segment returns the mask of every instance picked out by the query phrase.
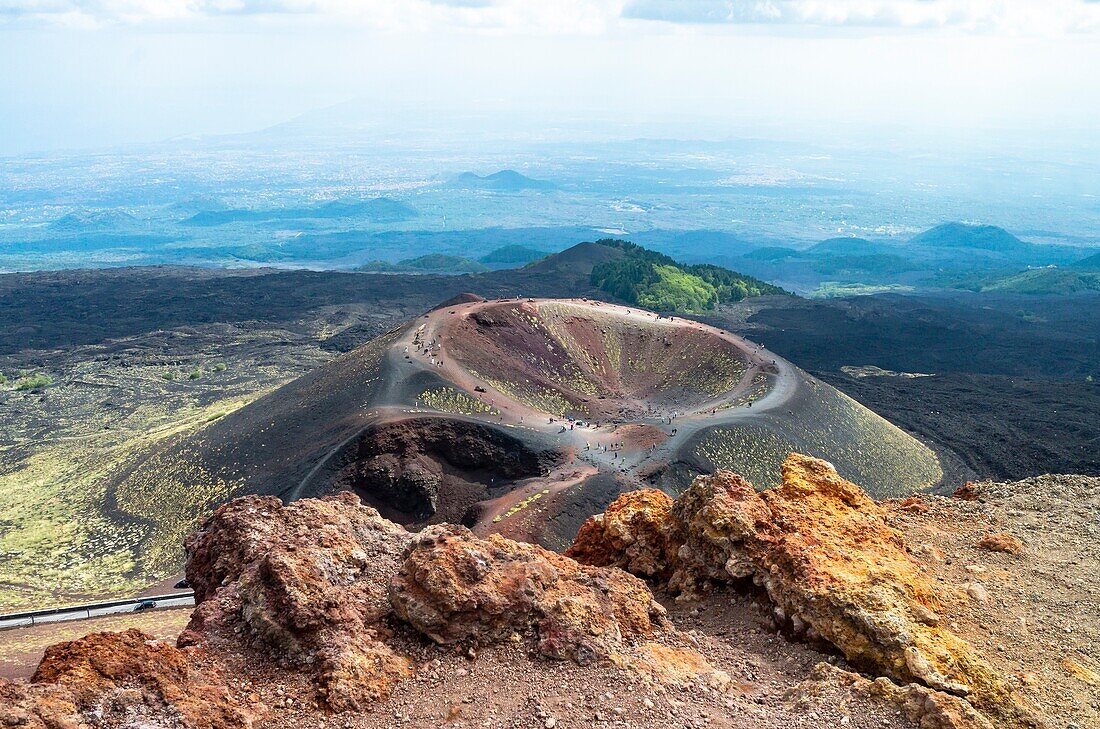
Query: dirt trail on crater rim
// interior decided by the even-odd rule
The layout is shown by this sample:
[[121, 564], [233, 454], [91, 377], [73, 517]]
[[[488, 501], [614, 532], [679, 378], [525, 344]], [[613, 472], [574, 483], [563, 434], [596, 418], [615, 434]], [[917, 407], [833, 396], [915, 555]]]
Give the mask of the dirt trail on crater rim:
[[[676, 494], [696, 475], [722, 468], [740, 471], [762, 487], [774, 485], [780, 462], [793, 450], [825, 458], [877, 496], [901, 495], [937, 486], [945, 477], [937, 457], [928, 447], [839, 392], [758, 345], [705, 324], [591, 300], [526, 299], [490, 300], [464, 295], [352, 351], [191, 434], [164, 443], [108, 489], [118, 504], [156, 504], [155, 494], [218, 484], [223, 494], [275, 494], [287, 501], [350, 488], [392, 520], [415, 528], [441, 521], [466, 524], [480, 534], [497, 532], [559, 550], [568, 545], [580, 524], [625, 490], [652, 484]], [[154, 525], [147, 559], [136, 568], [157, 578], [178, 571], [182, 558], [172, 547], [217, 501], [194, 513], [119, 513]]]

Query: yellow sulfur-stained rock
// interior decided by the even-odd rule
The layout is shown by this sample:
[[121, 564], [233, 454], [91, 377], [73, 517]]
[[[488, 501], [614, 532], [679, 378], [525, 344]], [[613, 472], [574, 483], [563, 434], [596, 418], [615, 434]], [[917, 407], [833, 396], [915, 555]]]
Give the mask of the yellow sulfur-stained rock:
[[[876, 673], [964, 698], [999, 727], [1028, 727], [1040, 724], [1033, 711], [1014, 695], [1008, 683], [966, 642], [940, 625], [939, 613], [942, 609], [935, 585], [925, 578], [918, 563], [908, 555], [902, 535], [887, 524], [885, 512], [856, 485], [842, 478], [828, 462], [793, 453], [783, 464], [781, 486], [759, 493], [744, 479], [730, 472], [700, 477], [675, 502], [658, 529], [651, 519], [635, 515], [617, 523], [643, 525], [644, 540], [618, 534], [615, 539], [591, 540], [571, 553], [597, 556], [601, 563], [623, 565], [654, 562], [647, 575], [657, 575], [668, 590], [686, 598], [714, 583], [728, 583], [750, 578], [765, 589], [779, 617], [796, 632], [832, 643], [853, 663]], [[642, 543], [660, 545], [642, 558], [626, 551]], [[601, 529], [599, 516], [582, 527], [581, 534], [590, 536]]]

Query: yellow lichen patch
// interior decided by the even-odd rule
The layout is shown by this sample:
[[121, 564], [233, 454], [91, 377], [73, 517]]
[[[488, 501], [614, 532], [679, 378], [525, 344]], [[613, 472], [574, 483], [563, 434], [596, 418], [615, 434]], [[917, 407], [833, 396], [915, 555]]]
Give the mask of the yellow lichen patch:
[[719, 407], [719, 409], [727, 409], [737, 407], [745, 406], [759, 399], [768, 393], [770, 382], [768, 375], [761, 373], [757, 373], [752, 379], [750, 383], [735, 397], [724, 401]]
[[502, 515], [498, 516], [493, 519], [493, 523], [499, 523], [502, 519], [510, 517], [524, 510], [534, 503], [550, 493], [550, 489], [545, 489], [529, 496], [511, 507]]
[[700, 441], [695, 451], [717, 468], [730, 470], [743, 475], [761, 489], [779, 485], [779, 466], [789, 453], [796, 451], [831, 461], [844, 476], [861, 484], [876, 497], [900, 496], [931, 487], [943, 477], [942, 469], [934, 452], [927, 446], [849, 397], [830, 388], [818, 387], [798, 404], [798, 418], [787, 423], [779, 418], [765, 424], [750, 422], [713, 429]]
[[[183, 560], [182, 544], [185, 538], [213, 508], [236, 495], [243, 484], [239, 481], [227, 481], [222, 476], [210, 472], [196, 461], [189, 461], [170, 469], [164, 468], [162, 477], [156, 477], [157, 469], [144, 469], [134, 477], [121, 481], [115, 492], [115, 499], [120, 510], [127, 516], [143, 520], [149, 524], [148, 538], [142, 546], [140, 557], [144, 572], [159, 576], [171, 574], [178, 570]], [[158, 453], [150, 458], [159, 460], [163, 457]]]
[[487, 383], [499, 392], [509, 398], [537, 411], [560, 417], [564, 417], [567, 412], [587, 412], [583, 405], [571, 403], [559, 394], [549, 389], [539, 388], [528, 381], [524, 383], [511, 383], [471, 370], [472, 374]]
[[[131, 414], [121, 428], [79, 439], [60, 439], [44, 443], [0, 477], [0, 611], [128, 593], [175, 572], [182, 558], [181, 540], [194, 523], [196, 505], [229, 494], [225, 488], [172, 491], [149, 484], [145, 493], [122, 489], [109, 493], [108, 486], [115, 474], [139, 462], [148, 450], [171, 437], [196, 430], [247, 403], [243, 398], [168, 413], [151, 406]], [[151, 573], [137, 569], [148, 561], [173, 568]]]
[[500, 414], [496, 408], [459, 390], [449, 387], [442, 387], [422, 392], [419, 397], [420, 401], [429, 407], [442, 412], [457, 414], [472, 415], [486, 414], [495, 416]]

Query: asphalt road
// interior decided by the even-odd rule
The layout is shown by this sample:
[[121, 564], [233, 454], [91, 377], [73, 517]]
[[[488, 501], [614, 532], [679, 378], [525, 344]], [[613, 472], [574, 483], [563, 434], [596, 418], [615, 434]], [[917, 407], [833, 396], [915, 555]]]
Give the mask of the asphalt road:
[[0, 630], [48, 623], [78, 620], [107, 615], [134, 612], [137, 606], [147, 601], [155, 602], [155, 609], [193, 606], [195, 603], [193, 593], [178, 594], [136, 598], [128, 600], [97, 603], [38, 611], [28, 611], [7, 615], [0, 615]]

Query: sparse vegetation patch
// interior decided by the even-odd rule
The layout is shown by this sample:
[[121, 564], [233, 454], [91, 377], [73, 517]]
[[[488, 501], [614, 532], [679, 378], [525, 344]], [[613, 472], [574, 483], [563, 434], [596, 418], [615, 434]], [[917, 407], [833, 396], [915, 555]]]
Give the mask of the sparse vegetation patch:
[[27, 391], [43, 389], [53, 384], [53, 380], [50, 375], [43, 373], [37, 373], [23, 376], [16, 380], [13, 386], [14, 390], [19, 391]]

